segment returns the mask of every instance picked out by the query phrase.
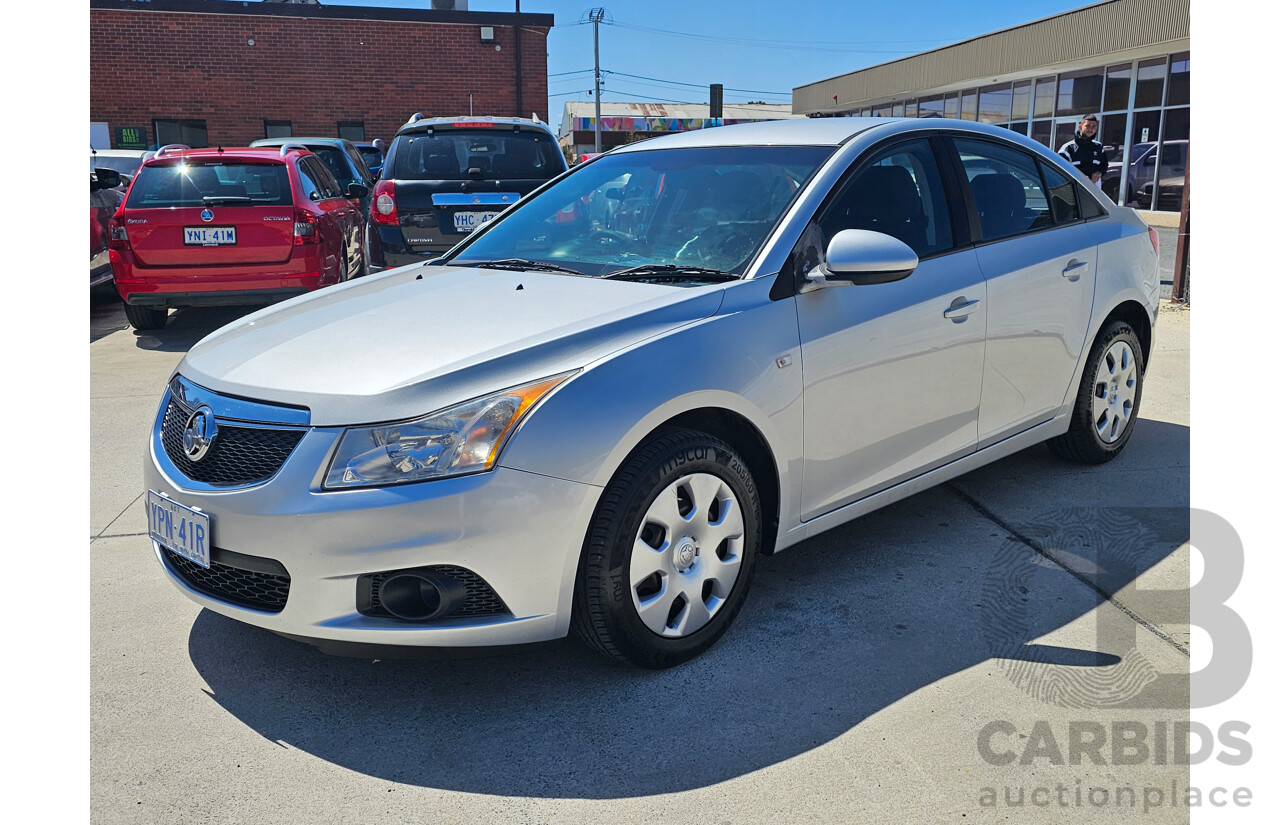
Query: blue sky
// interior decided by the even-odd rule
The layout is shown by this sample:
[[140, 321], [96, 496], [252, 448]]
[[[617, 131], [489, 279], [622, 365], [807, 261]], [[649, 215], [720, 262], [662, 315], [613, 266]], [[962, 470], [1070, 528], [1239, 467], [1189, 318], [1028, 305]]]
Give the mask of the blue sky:
[[[707, 102], [706, 85], [718, 82], [726, 86], [725, 102], [765, 101], [787, 103], [793, 87], [1088, 5], [1078, 0], [988, 0], [984, 2], [944, 3], [916, 0], [867, 3], [833, 0], [788, 0], [776, 3], [753, 0], [614, 0], [521, 0], [521, 12], [554, 14], [556, 23], [548, 38], [550, 110], [539, 114], [558, 123], [565, 100], [591, 100], [593, 53], [591, 25], [577, 23], [593, 5], [604, 5], [615, 23], [600, 26], [601, 67], [605, 78], [601, 100]], [[330, 0], [325, 4], [429, 8], [430, 0]], [[514, 11], [515, 0], [469, 0], [470, 11]]]

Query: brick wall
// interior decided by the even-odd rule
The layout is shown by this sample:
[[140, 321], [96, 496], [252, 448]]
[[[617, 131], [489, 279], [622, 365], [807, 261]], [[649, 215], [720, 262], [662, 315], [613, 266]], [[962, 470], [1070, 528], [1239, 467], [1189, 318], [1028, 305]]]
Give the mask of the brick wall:
[[149, 141], [155, 141], [152, 118], [206, 120], [210, 145], [236, 146], [265, 136], [263, 120], [291, 121], [294, 136], [337, 136], [339, 121], [364, 121], [366, 139], [390, 139], [411, 114], [419, 110], [430, 116], [468, 115], [469, 91], [474, 93], [475, 115], [529, 116], [532, 111], [547, 121], [547, 27], [522, 27], [523, 110], [515, 112], [514, 28], [495, 25], [495, 44], [480, 44], [477, 24], [305, 19], [261, 16], [90, 9], [91, 121], [105, 121], [115, 126], [147, 126]]

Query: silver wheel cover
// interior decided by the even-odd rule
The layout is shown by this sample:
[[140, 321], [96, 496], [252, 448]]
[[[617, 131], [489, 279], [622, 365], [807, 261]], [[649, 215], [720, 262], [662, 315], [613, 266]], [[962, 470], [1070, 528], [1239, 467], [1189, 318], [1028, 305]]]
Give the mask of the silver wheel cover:
[[1101, 360], [1096, 377], [1092, 403], [1092, 413], [1095, 430], [1103, 443], [1109, 444], [1117, 442], [1129, 427], [1137, 394], [1139, 376], [1132, 348], [1125, 341], [1115, 341], [1108, 349]]
[[654, 633], [671, 638], [686, 637], [704, 627], [724, 605], [740, 573], [743, 549], [744, 525], [740, 505], [728, 484], [714, 474], [696, 473], [680, 477], [661, 492], [646, 511], [633, 542], [629, 571], [632, 602], [641, 621]]

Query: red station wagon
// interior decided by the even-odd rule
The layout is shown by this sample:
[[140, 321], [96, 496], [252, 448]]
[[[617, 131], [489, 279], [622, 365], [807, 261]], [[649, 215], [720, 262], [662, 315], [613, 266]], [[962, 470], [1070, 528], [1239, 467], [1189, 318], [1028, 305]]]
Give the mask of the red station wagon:
[[366, 273], [364, 230], [357, 200], [368, 194], [365, 186], [351, 183], [344, 192], [323, 162], [302, 146], [288, 145], [278, 148], [196, 149], [166, 147], [140, 168], [110, 225], [110, 262], [129, 323], [138, 331], [164, 327], [168, 307], [268, 304]]

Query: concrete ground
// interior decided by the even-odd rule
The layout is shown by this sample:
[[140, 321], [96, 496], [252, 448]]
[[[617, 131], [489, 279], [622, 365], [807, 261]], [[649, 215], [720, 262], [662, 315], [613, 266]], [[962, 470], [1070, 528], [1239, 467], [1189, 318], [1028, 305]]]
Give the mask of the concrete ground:
[[[1189, 310], [1163, 306], [1135, 434], [1121, 457], [1099, 468], [1068, 464], [1037, 446], [761, 561], [747, 605], [728, 634], [707, 656], [667, 672], [615, 667], [570, 639], [496, 657], [431, 661], [339, 659], [199, 609], [164, 580], [146, 537], [140, 467], [147, 435], [165, 379], [193, 341], [237, 315], [229, 310], [180, 311], [158, 334], [134, 334], [117, 303], [101, 301], [91, 309], [91, 820], [106, 823], [681, 823], [1121, 822], [1187, 822], [1188, 767], [1175, 763], [1171, 731], [1187, 718], [1189, 535]], [[1114, 738], [1140, 731], [1148, 748], [1111, 749]]]

